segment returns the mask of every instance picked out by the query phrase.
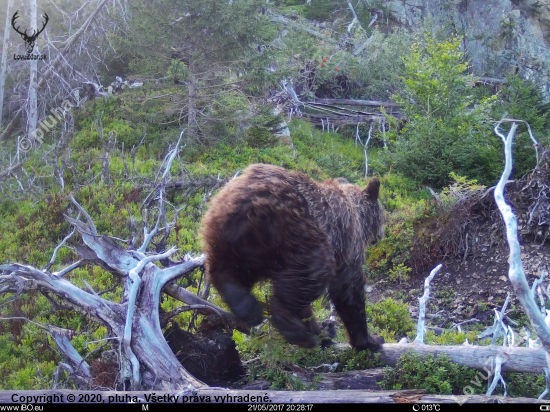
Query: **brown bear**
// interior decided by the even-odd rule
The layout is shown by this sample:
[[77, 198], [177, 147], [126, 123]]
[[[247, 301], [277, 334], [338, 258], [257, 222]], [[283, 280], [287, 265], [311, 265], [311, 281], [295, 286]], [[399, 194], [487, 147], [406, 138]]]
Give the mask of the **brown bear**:
[[255, 164], [248, 167], [241, 176], [230, 181], [212, 200], [202, 222], [201, 237], [206, 257], [206, 270], [208, 278], [237, 317], [249, 327], [259, 324], [263, 319], [262, 305], [250, 294], [252, 286], [262, 279], [272, 279], [273, 291], [269, 308], [273, 321], [284, 338], [290, 343], [310, 348], [316, 346], [321, 331], [314, 319], [311, 303], [327, 289], [330, 297], [348, 332], [351, 345], [360, 350], [367, 348], [378, 349], [383, 339], [368, 335], [365, 308], [365, 281], [363, 271], [365, 247], [383, 237], [383, 210], [378, 200], [380, 183], [377, 177], [372, 178], [365, 189], [348, 183], [346, 179], [328, 180], [322, 183], [315, 182], [304, 174], [265, 164]]

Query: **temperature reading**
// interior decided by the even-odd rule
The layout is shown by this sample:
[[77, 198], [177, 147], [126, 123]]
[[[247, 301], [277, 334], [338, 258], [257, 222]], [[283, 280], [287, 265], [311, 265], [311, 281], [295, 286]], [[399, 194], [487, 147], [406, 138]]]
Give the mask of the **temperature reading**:
[[440, 410], [440, 405], [438, 404], [417, 404], [413, 405], [413, 411], [418, 412], [422, 411], [423, 412], [433, 412], [431, 411], [439, 412]]

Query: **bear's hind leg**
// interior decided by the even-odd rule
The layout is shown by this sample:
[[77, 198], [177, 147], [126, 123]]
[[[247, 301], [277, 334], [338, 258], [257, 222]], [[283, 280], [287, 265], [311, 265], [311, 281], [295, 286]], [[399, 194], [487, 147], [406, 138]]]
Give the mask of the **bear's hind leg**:
[[306, 326], [306, 330], [312, 334], [317, 336], [321, 333], [321, 329], [316, 321], [313, 313], [313, 309], [312, 305], [308, 305], [302, 310], [302, 314], [300, 316], [302, 320]]
[[289, 343], [308, 348], [316, 347], [318, 343], [317, 336], [321, 331], [313, 317], [311, 304], [301, 308], [297, 307], [289, 301], [275, 294], [270, 303], [270, 312], [273, 320], [279, 332]]
[[275, 269], [271, 277], [273, 281], [273, 294], [270, 304], [270, 313], [274, 322], [282, 336], [290, 343], [309, 348], [317, 346], [321, 330], [313, 317], [312, 302], [320, 296], [326, 288], [327, 280], [334, 278], [334, 258], [332, 254], [330, 245], [325, 235], [321, 233], [306, 219], [291, 227], [297, 231], [291, 236], [286, 236], [290, 240], [279, 253], [279, 261], [274, 265]]

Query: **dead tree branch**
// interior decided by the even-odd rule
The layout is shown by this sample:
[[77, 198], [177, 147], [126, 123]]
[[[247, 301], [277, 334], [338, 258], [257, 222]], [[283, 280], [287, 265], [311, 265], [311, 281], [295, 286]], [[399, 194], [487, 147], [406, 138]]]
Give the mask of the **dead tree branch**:
[[[508, 277], [513, 287], [517, 297], [525, 311], [531, 323], [532, 328], [542, 342], [546, 350], [550, 352], [550, 328], [547, 324], [543, 315], [535, 300], [534, 291], [531, 291], [526, 279], [521, 258], [520, 247], [517, 235], [517, 219], [511, 208], [506, 202], [504, 198], [504, 187], [511, 173], [513, 161], [512, 150], [512, 142], [518, 126], [518, 120], [502, 119], [495, 127], [495, 133], [504, 141], [505, 165], [504, 170], [494, 192], [495, 200], [502, 216], [505, 224], [507, 239], [510, 250], [509, 269]], [[513, 123], [506, 137], [499, 130], [500, 124], [504, 121]], [[537, 143], [535, 139], [534, 143], [536, 148]], [[534, 139], [531, 132], [530, 134], [532, 139]], [[538, 152], [537, 154], [537, 164], [538, 162]]]
[[[114, 239], [98, 233], [91, 217], [71, 194], [69, 199], [76, 207], [79, 216], [83, 215], [87, 223], [65, 215], [66, 220], [74, 227], [73, 233], [69, 235], [56, 247], [50, 260], [42, 271], [31, 266], [12, 263], [0, 265], [0, 294], [10, 292], [18, 295], [34, 290], [47, 294], [54, 294], [71, 307], [93, 320], [106, 325], [109, 331], [109, 338], [119, 341], [122, 358], [122, 367], [121, 385], [136, 389], [194, 390], [205, 387], [204, 383], [196, 379], [183, 368], [167, 344], [162, 332], [159, 313], [161, 292], [167, 283], [190, 273], [204, 264], [204, 258], [186, 258], [179, 262], [171, 262], [170, 267], [163, 269], [153, 263], [168, 258], [178, 251], [174, 248], [162, 253], [148, 255], [147, 246], [159, 231], [159, 225], [166, 213], [165, 190], [163, 186], [167, 180], [170, 167], [179, 149], [179, 142], [169, 154], [165, 163], [159, 190], [161, 194], [156, 200], [159, 213], [153, 230], [147, 230], [147, 219], [144, 218], [144, 241], [139, 251], [122, 246]], [[89, 286], [90, 292], [86, 292], [62, 277], [79, 266], [84, 262], [98, 265], [122, 280], [123, 291], [122, 300], [118, 303], [103, 298]], [[76, 382], [84, 388], [91, 385], [89, 371], [66, 337], [50, 331], [68, 364], [65, 369], [70, 371]], [[56, 273], [48, 272], [54, 263], [57, 252], [76, 231], [80, 234], [83, 244], [74, 246], [81, 259]], [[206, 302], [202, 310], [218, 312], [217, 307]], [[165, 225], [164, 231], [170, 231], [172, 225]], [[151, 205], [153, 201], [150, 197], [146, 204]]]

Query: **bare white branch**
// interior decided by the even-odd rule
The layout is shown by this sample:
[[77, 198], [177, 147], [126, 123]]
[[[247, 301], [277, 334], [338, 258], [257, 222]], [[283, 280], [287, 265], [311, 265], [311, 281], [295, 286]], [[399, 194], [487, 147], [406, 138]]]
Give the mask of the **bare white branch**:
[[503, 396], [505, 397], [507, 394], [507, 389], [506, 384], [501, 374], [501, 370], [502, 364], [506, 361], [504, 357], [500, 354], [495, 357], [495, 368], [494, 377], [492, 382], [485, 395], [491, 395], [499, 382], [500, 381], [504, 388], [504, 392]]
[[533, 329], [542, 342], [546, 350], [550, 350], [550, 330], [538, 306], [535, 301], [534, 294], [529, 287], [525, 276], [521, 259], [520, 247], [517, 235], [517, 220], [511, 208], [506, 202], [504, 198], [504, 187], [511, 173], [513, 160], [512, 151], [512, 142], [518, 126], [516, 122], [513, 122], [507, 136], [499, 132], [499, 127], [502, 122], [508, 120], [502, 119], [495, 127], [495, 133], [500, 136], [504, 143], [505, 163], [505, 168], [497, 185], [494, 192], [495, 200], [505, 224], [507, 239], [510, 251], [509, 279], [520, 302], [530, 320]]
[[86, 219], [88, 223], [88, 225], [92, 235], [97, 236], [97, 230], [94, 223], [92, 219], [89, 215], [84, 209], [75, 199], [71, 193], [69, 196], [69, 198], [74, 205], [78, 208], [79, 212], [83, 214]]
[[76, 262], [59, 271], [60, 272], [53, 272], [52, 275], [53, 275], [60, 278], [64, 276], [68, 273], [77, 268], [82, 266], [85, 261], [85, 259], [81, 259]]
[[[44, 266], [43, 270], [45, 271], [49, 271], [49, 270], [54, 263], [57, 256], [57, 254], [60, 248], [63, 247], [66, 242], [73, 236], [76, 231], [76, 227], [73, 227], [73, 230], [56, 246], [52, 254], [52, 256], [49, 262]], [[79, 215], [77, 216], [80, 216], [80, 212]]]
[[161, 284], [165, 284], [172, 280], [191, 272], [193, 270], [204, 265], [205, 258], [203, 254], [201, 256], [189, 260], [183, 263], [161, 270], [162, 277]]
[[417, 327], [417, 334], [416, 338], [413, 343], [424, 344], [425, 323], [426, 313], [426, 304], [429, 298], [430, 290], [430, 283], [431, 281], [437, 273], [442, 268], [442, 264], [438, 264], [431, 272], [429, 276], [425, 279], [424, 286], [424, 292], [423, 296], [419, 298], [419, 317]]

